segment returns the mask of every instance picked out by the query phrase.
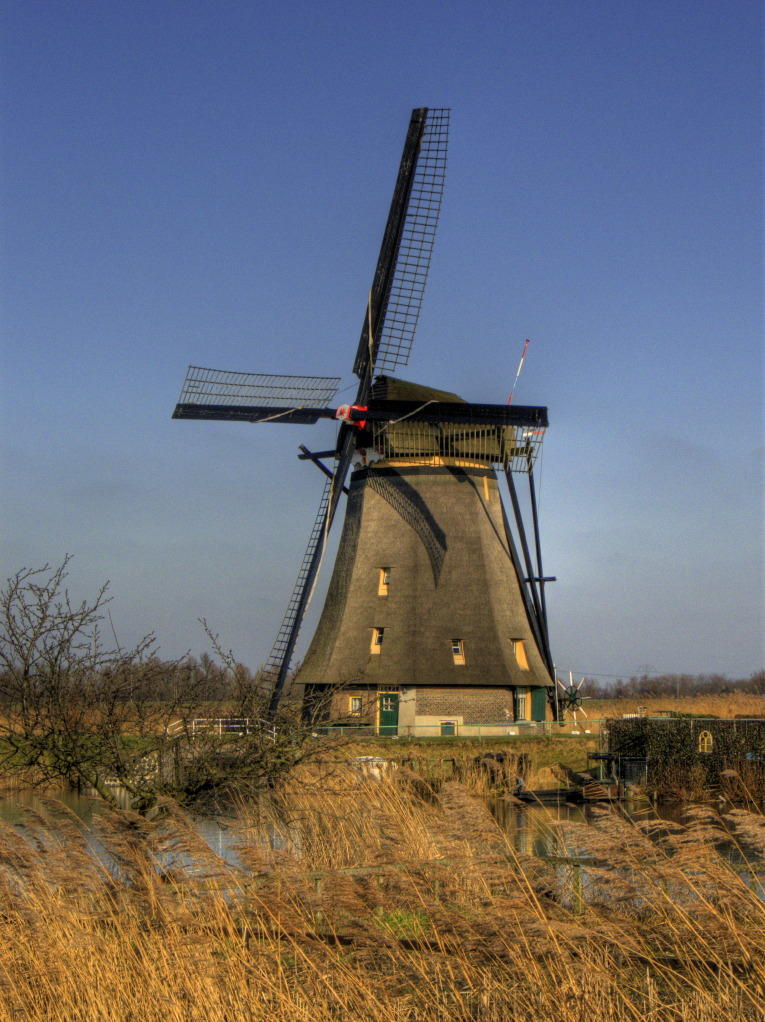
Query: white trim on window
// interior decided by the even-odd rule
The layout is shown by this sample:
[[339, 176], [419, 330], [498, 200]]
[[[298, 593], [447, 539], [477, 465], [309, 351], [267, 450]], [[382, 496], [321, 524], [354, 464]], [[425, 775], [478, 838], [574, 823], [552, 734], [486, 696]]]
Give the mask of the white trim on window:
[[385, 628], [383, 627], [372, 627], [371, 644], [371, 654], [379, 654], [383, 643]]

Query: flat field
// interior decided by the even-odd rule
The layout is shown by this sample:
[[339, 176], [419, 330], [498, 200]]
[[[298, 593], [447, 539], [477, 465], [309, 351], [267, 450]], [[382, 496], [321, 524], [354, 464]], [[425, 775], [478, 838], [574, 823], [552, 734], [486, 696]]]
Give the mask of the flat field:
[[765, 718], [765, 696], [740, 693], [729, 694], [649, 698], [602, 700], [587, 700], [584, 705], [590, 718], [609, 717], [638, 712], [643, 708], [648, 716], [655, 715], [661, 711], [672, 711], [723, 718], [733, 718], [740, 714]]

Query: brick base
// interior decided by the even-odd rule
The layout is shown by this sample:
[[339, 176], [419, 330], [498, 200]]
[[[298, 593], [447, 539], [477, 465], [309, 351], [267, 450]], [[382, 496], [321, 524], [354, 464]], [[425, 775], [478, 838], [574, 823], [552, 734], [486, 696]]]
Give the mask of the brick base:
[[416, 716], [441, 717], [459, 716], [464, 724], [497, 723], [505, 721], [514, 721], [513, 687], [467, 688], [443, 687], [445, 688], [418, 688], [416, 692]]

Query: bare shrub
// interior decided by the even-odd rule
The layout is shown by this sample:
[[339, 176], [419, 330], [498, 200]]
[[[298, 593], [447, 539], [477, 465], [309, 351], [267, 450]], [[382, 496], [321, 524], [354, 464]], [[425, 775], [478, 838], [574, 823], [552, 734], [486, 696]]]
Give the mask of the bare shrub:
[[[129, 650], [104, 638], [109, 599], [107, 582], [91, 601], [74, 602], [66, 587], [68, 555], [57, 568], [23, 569], [9, 579], [0, 594], [0, 770], [35, 783], [55, 781], [94, 790], [116, 809], [116, 784], [130, 794], [136, 808], [148, 808], [160, 793], [171, 791], [188, 795], [273, 786], [304, 758], [316, 752], [319, 743], [307, 741], [309, 733], [298, 712], [285, 711], [278, 719], [264, 720], [267, 695], [248, 671], [220, 648], [217, 638], [207, 629], [220, 662], [206, 656], [198, 663], [187, 657], [172, 661], [160, 660], [154, 635], [149, 633]], [[246, 720], [241, 729], [203, 724], [223, 717]]]

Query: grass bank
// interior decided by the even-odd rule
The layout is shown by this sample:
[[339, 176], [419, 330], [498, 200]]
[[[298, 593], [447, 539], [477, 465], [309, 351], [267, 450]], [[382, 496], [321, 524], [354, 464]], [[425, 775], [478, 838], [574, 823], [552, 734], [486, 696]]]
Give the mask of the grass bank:
[[582, 771], [587, 767], [588, 753], [596, 751], [599, 740], [594, 736], [580, 737], [563, 734], [559, 736], [527, 738], [500, 736], [496, 737], [462, 738], [439, 737], [428, 739], [404, 738], [393, 740], [386, 738], [370, 738], [366, 740], [344, 742], [322, 757], [324, 761], [342, 763], [360, 757], [373, 757], [404, 765], [426, 780], [440, 782], [458, 777], [467, 781], [471, 788], [485, 786], [486, 774], [476, 768], [476, 760], [482, 756], [503, 753], [509, 757], [524, 756], [528, 758], [527, 784], [531, 787], [556, 787], [558, 782], [552, 770], [560, 762], [573, 770]]

